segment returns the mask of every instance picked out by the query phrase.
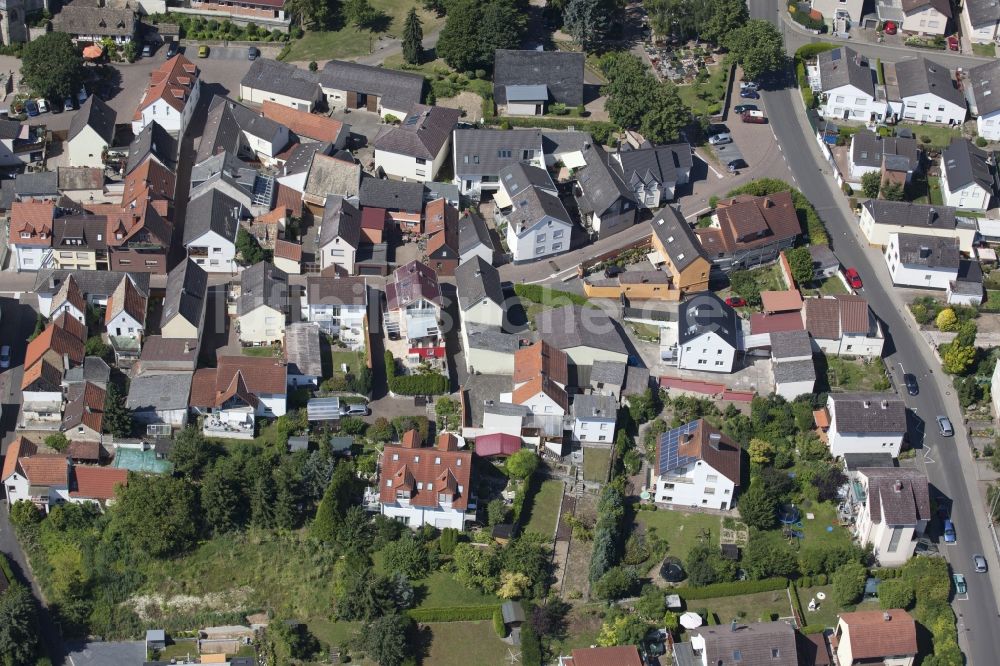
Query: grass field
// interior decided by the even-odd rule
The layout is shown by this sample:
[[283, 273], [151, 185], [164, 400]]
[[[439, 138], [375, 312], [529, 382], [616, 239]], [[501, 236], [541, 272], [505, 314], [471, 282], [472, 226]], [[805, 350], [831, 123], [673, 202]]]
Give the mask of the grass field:
[[806, 288], [802, 288], [803, 296], [815, 296], [820, 295], [824, 296], [840, 294], [846, 294], [847, 290], [840, 278], [835, 276], [824, 279], [816, 285]]
[[989, 312], [1000, 312], [1000, 290], [987, 289], [986, 292], [986, 299], [980, 307], [981, 310]]
[[817, 373], [820, 377], [820, 386], [817, 386], [817, 391], [863, 391], [884, 390], [888, 387], [883, 362], [879, 359], [869, 362], [859, 359], [847, 359], [839, 357], [827, 356], [825, 360], [825, 380], [821, 361]]
[[[835, 627], [837, 623], [837, 615], [847, 610], [836, 605], [833, 601], [833, 585], [824, 585], [797, 590], [803, 613], [803, 622], [807, 625], [819, 625], [829, 628]], [[865, 600], [856, 606], [855, 610], [873, 610], [879, 608], [877, 600]], [[817, 596], [818, 591], [825, 594], [825, 600], [816, 599], [818, 607], [815, 611], [808, 611], [809, 601]]]
[[241, 351], [243, 355], [255, 357], [274, 357], [278, 355], [278, 351], [276, 347], [268, 345], [269, 346], [243, 347]]
[[331, 353], [331, 368], [333, 373], [342, 373], [342, 364], [346, 364], [349, 373], [356, 373], [364, 362], [364, 353], [360, 351], [349, 351], [335, 348]]
[[727, 624], [735, 619], [739, 621], [754, 622], [758, 621], [767, 622], [780, 617], [791, 617], [792, 613], [787, 591], [783, 589], [774, 591], [743, 595], [701, 600], [692, 600], [688, 605], [688, 609], [697, 612], [703, 609], [715, 614], [719, 624]]
[[531, 501], [529, 520], [525, 526], [525, 531], [535, 532], [549, 538], [554, 537], [564, 485], [562, 481], [554, 480], [548, 480], [541, 484]]
[[710, 77], [704, 82], [678, 86], [677, 90], [682, 100], [692, 111], [695, 116], [710, 115], [721, 112], [721, 103], [725, 93], [727, 68], [722, 65], [716, 65], [709, 69]]
[[[928, 125], [921, 125], [901, 123], [897, 128], [906, 128], [912, 131], [913, 135], [917, 138], [925, 150], [929, 148], [934, 148], [942, 150], [950, 145], [952, 138], [961, 138], [961, 131], [957, 129]], [[923, 137], [928, 137], [930, 142], [923, 141]]]
[[654, 526], [659, 537], [665, 539], [668, 544], [667, 554], [684, 560], [691, 548], [698, 544], [700, 535], [707, 529], [710, 534], [709, 543], [716, 546], [719, 542], [721, 522], [720, 516], [661, 509], [657, 511], [641, 511], [636, 513], [636, 522], [648, 529]]
[[[801, 543], [803, 547], [843, 545], [852, 541], [848, 529], [837, 524], [836, 509], [832, 503], [821, 503], [801, 508], [804, 537]], [[815, 517], [811, 520], [806, 518], [810, 512]], [[827, 527], [833, 527], [832, 531], [828, 531]]]
[[611, 455], [611, 450], [609, 449], [586, 447], [584, 450], [584, 463], [583, 467], [584, 479], [588, 481], [593, 481], [602, 482], [607, 481]]
[[474, 589], [466, 587], [457, 581], [451, 573], [439, 571], [419, 581], [414, 582], [415, 587], [423, 588], [423, 596], [417, 606], [419, 608], [438, 608], [456, 606], [476, 606], [496, 604], [498, 600], [495, 596], [482, 593]]
[[371, 0], [371, 5], [385, 15], [385, 19], [379, 22], [375, 31], [364, 29], [358, 29], [351, 24], [335, 31], [308, 31], [302, 39], [293, 41], [285, 61], [319, 61], [331, 59], [352, 58], [369, 54], [374, 47], [376, 51], [379, 47], [379, 34], [391, 38], [398, 38], [401, 34], [405, 17], [411, 7], [416, 6], [423, 25], [423, 32], [425, 36], [443, 25], [444, 17], [438, 17], [435, 13], [424, 10], [419, 3], [398, 2], [398, 0]]
[[466, 666], [470, 664], [504, 664], [508, 654], [508, 646], [497, 635], [489, 621], [471, 622], [432, 623], [425, 625], [425, 644], [429, 643], [429, 649], [426, 656], [419, 662], [426, 666]]
[[982, 44], [972, 43], [973, 53], [978, 56], [994, 58], [996, 54], [995, 44], [991, 43], [987, 44]]

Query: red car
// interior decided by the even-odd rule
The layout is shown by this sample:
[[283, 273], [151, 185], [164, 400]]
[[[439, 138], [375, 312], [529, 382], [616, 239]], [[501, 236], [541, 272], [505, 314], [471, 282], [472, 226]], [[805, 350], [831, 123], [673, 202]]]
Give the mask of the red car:
[[746, 306], [746, 300], [742, 298], [738, 297], [730, 297], [724, 300], [727, 306], [734, 307], [742, 307]]
[[897, 32], [897, 25], [892, 21], [886, 21], [884, 25], [884, 32], [888, 35], [895, 35]]
[[957, 36], [953, 35], [946, 38], [948, 39], [946, 41], [949, 50], [954, 51], [959, 51], [960, 49], [959, 40]]
[[845, 270], [844, 274], [851, 288], [856, 289], [860, 289], [864, 286], [857, 270], [853, 267]]

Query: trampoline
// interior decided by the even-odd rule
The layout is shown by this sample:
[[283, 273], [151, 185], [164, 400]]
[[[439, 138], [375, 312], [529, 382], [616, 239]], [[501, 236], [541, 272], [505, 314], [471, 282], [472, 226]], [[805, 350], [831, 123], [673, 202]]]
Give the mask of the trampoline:
[[778, 510], [778, 518], [781, 524], [788, 526], [800, 523], [801, 517], [799, 510], [794, 504], [785, 504]]
[[677, 558], [673, 557], [666, 558], [661, 566], [660, 573], [661, 577], [668, 583], [678, 583], [684, 580], [686, 577], [681, 561]]

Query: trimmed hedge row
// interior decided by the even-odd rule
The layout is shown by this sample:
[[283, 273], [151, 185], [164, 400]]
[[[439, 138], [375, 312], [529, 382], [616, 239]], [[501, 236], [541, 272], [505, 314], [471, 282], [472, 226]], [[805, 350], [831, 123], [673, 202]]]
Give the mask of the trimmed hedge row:
[[725, 583], [720, 583], [699, 587], [683, 587], [675, 588], [672, 592], [682, 597], [685, 601], [744, 595], [785, 589], [788, 585], [788, 579], [781, 577], [753, 581], [744, 581]]
[[407, 615], [416, 622], [446, 622], [492, 620], [495, 611], [499, 610], [499, 605], [486, 605], [482, 606], [461, 606], [442, 608], [420, 608], [407, 610]]
[[448, 393], [449, 381], [447, 377], [438, 373], [433, 373], [409, 375], [396, 375], [395, 359], [391, 352], [386, 351], [384, 356], [386, 369], [387, 381], [391, 392], [398, 395], [442, 395]]
[[15, 578], [8, 559], [4, 553], [0, 553], [0, 570], [6, 578], [9, 583], [17, 582]]

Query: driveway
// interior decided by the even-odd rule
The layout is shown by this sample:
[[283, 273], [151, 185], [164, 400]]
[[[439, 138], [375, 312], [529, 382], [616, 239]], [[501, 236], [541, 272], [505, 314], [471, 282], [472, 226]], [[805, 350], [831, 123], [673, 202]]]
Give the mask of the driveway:
[[134, 642], [94, 642], [71, 646], [68, 656], [68, 663], [72, 666], [134, 666], [142, 663], [145, 659], [145, 644], [139, 640]]

